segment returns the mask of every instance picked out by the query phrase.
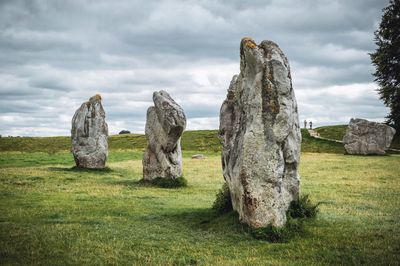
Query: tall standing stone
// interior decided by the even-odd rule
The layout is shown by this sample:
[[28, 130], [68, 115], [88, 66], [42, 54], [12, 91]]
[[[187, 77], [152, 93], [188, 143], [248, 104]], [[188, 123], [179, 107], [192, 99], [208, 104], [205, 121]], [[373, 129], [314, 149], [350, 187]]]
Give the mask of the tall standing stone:
[[79, 109], [75, 113], [72, 120], [71, 139], [72, 137], [72, 151], [77, 167], [84, 168], [104, 168], [108, 155], [108, 144], [107, 140], [108, 136], [108, 126], [105, 120], [105, 113], [101, 101], [101, 96], [98, 94], [90, 98], [88, 102], [83, 103]]
[[240, 220], [255, 228], [269, 225], [282, 226], [286, 223], [286, 213], [291, 202], [298, 199], [300, 182], [298, 171], [300, 155], [301, 136], [297, 108], [288, 61], [278, 45], [271, 41], [263, 41], [259, 46], [251, 38], [245, 38], [241, 40], [240, 51], [240, 74], [234, 76], [231, 82], [226, 99], [221, 106], [219, 134], [223, 144], [222, 155], [223, 174], [230, 191], [233, 207], [239, 214]]
[[352, 118], [350, 121], [343, 139], [345, 149], [348, 154], [357, 155], [366, 155], [370, 154], [383, 155], [385, 154], [385, 150], [389, 149], [393, 138], [397, 130], [389, 126], [382, 123], [374, 122], [363, 119], [355, 118], [357, 119]]
[[159, 177], [161, 178], [176, 179], [182, 175], [182, 159], [180, 141], [181, 136], [186, 126], [186, 118], [182, 108], [173, 100], [167, 92], [163, 91], [153, 92], [153, 98], [154, 106], [148, 107], [147, 114], [145, 132], [148, 144], [143, 160], [143, 178], [146, 180], [152, 180]]

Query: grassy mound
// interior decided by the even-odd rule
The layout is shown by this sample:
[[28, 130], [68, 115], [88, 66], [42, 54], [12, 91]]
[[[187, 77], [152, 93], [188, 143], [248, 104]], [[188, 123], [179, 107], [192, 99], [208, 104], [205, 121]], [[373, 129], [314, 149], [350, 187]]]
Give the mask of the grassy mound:
[[[59, 152], [69, 152], [71, 147], [71, 142], [70, 137], [2, 137], [0, 140], [0, 152], [40, 152], [52, 155]], [[190, 156], [196, 153], [211, 154], [219, 153], [221, 150], [221, 146], [217, 130], [198, 130], [196, 131], [185, 131], [181, 139], [181, 145], [184, 152], [184, 156]], [[109, 150], [111, 151], [126, 150], [131, 150], [143, 152], [147, 145], [145, 135], [139, 134], [124, 134], [122, 135], [115, 135], [109, 136]], [[310, 137], [307, 130], [302, 129], [302, 152], [344, 153], [342, 145], [334, 142], [315, 139]]]
[[327, 126], [316, 128], [315, 131], [317, 131], [320, 135], [320, 136], [325, 138], [337, 140], [342, 141], [343, 138], [345, 134], [346, 128], [347, 130], [347, 125], [335, 125], [333, 126]]
[[[71, 147], [71, 139], [67, 136], [61, 136], [57, 137], [4, 137], [0, 138], [0, 151], [3, 152], [7, 151], [30, 152], [42, 152], [50, 154], [63, 151], [70, 151]], [[200, 130], [196, 131], [185, 131], [182, 136], [181, 141], [182, 149], [186, 151], [207, 152], [219, 152], [221, 148], [217, 130]], [[109, 150], [144, 150], [147, 144], [145, 135], [141, 134], [124, 134], [120, 135], [113, 135], [108, 137]]]
[[335, 153], [344, 154], [345, 151], [343, 145], [340, 143], [335, 142], [327, 140], [312, 138], [307, 129], [303, 129], [301, 130], [302, 134], [302, 141], [301, 148], [302, 152], [306, 152], [327, 153]]

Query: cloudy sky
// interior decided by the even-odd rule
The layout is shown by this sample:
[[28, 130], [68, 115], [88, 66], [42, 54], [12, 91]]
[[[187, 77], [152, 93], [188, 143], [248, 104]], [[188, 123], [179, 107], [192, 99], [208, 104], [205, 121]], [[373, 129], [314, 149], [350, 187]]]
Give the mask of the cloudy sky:
[[376, 95], [372, 74], [373, 70], [368, 54], [374, 50], [373, 33], [378, 27], [383, 9], [390, 0], [290, 0], [247, 1], [239, 0], [168, 1], [130, 0], [123, 1], [79, 0], [0, 0], [0, 135], [36, 136], [69, 135], [71, 119], [76, 109], [91, 96], [97, 93], [101, 93], [111, 135], [124, 129], [143, 134], [147, 107], [152, 104], [152, 92], [156, 90], [166, 90], [181, 104], [188, 118], [188, 129], [218, 129], [219, 108], [225, 97], [231, 77], [239, 71], [239, 44], [242, 37], [250, 36], [258, 43], [265, 39], [273, 40], [284, 50], [290, 62], [294, 87], [299, 107], [300, 120], [312, 120], [316, 126], [347, 123], [351, 117], [360, 117], [382, 122], [388, 111]]

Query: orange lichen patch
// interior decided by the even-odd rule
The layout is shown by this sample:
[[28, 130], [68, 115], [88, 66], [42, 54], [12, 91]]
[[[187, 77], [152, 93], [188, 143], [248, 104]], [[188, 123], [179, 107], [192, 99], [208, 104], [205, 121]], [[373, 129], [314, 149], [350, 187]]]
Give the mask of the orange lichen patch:
[[101, 95], [100, 94], [96, 94], [96, 95], [91, 97], [89, 101], [101, 101], [102, 99]]
[[253, 39], [249, 37], [244, 37], [242, 40], [242, 44], [248, 47], [253, 49], [257, 47], [257, 45]]

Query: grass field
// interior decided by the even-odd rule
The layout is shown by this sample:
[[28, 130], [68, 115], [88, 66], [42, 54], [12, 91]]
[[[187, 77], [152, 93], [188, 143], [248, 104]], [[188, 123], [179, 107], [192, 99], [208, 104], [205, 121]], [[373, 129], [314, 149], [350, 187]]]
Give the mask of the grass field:
[[[188, 182], [188, 188], [164, 189], [151, 187], [138, 182], [142, 177], [142, 151], [138, 149], [123, 149], [128, 141], [121, 141], [118, 147], [111, 149], [107, 169], [103, 171], [73, 170], [73, 158], [67, 150], [33, 152], [9, 151], [0, 152], [0, 264], [11, 265], [101, 265], [105, 264], [152, 265], [353, 265], [361, 264], [376, 265], [397, 265], [400, 260], [400, 155], [380, 156], [346, 156], [332, 143], [316, 142], [303, 132], [303, 148], [320, 152], [303, 152], [301, 159], [302, 194], [309, 194], [314, 202], [320, 202], [320, 212], [316, 219], [305, 223], [306, 233], [293, 239], [287, 243], [270, 243], [252, 238], [237, 221], [234, 212], [218, 217], [211, 208], [216, 193], [223, 183], [219, 154], [216, 147], [211, 145], [215, 138], [211, 137], [190, 142], [191, 149], [184, 150], [184, 175]], [[199, 152], [207, 155], [205, 160], [192, 160], [189, 156]], [[212, 148], [195, 150], [199, 146]], [[212, 131], [200, 133], [210, 136]]]

